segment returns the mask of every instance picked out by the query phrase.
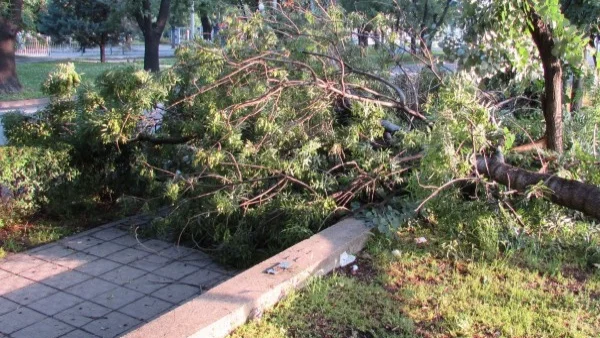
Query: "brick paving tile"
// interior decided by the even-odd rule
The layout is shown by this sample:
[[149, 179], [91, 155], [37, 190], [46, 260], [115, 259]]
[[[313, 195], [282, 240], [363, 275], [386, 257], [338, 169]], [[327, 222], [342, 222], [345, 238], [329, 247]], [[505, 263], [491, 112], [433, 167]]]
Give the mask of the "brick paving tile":
[[69, 271], [69, 269], [65, 267], [58, 265], [50, 263], [44, 263], [36, 267], [19, 273], [20, 276], [28, 278], [36, 281], [40, 281], [60, 274]]
[[126, 287], [146, 294], [150, 294], [156, 290], [161, 288], [168, 284], [173, 282], [173, 280], [162, 276], [156, 275], [150, 273], [123, 285]]
[[227, 277], [221, 273], [204, 269], [202, 269], [180, 280], [180, 282], [201, 287], [205, 290], [213, 285], [218, 281]]
[[179, 246], [173, 246], [159, 252], [158, 255], [169, 258], [174, 259], [181, 259], [194, 253], [196, 253], [196, 250], [191, 249]]
[[147, 273], [146, 271], [134, 268], [127, 266], [122, 266], [118, 268], [102, 275], [99, 277], [116, 284], [122, 285], [130, 282]]
[[132, 217], [69, 237], [55, 243], [44, 245], [21, 254], [12, 255], [0, 261], [0, 338], [5, 336], [13, 338], [22, 337], [48, 338], [63, 337], [115, 337], [127, 332], [164, 313], [175, 306], [195, 297], [208, 288], [232, 276], [236, 272], [226, 270], [215, 264], [209, 256], [197, 250], [178, 246], [158, 240], [136, 238], [129, 230], [138, 224], [149, 223], [149, 217]]
[[30, 252], [30, 256], [47, 261], [47, 262], [51, 262], [58, 258], [64, 257], [75, 253], [75, 250], [66, 247], [56, 242], [55, 244], [47, 246], [40, 247], [39, 250], [33, 251], [35, 252]]
[[28, 305], [28, 307], [46, 315], [51, 316], [56, 314], [62, 311], [75, 305], [83, 302], [84, 300], [78, 297], [68, 294], [64, 292], [58, 292], [58, 293], [36, 301]]
[[178, 260], [181, 262], [187, 263], [193, 265], [203, 268], [208, 266], [214, 263], [212, 259], [207, 255], [201, 252], [194, 250], [194, 252]]
[[41, 283], [51, 286], [60, 290], [63, 290], [69, 287], [81, 283], [94, 277], [72, 270], [52, 277], [41, 280]]
[[83, 252], [97, 256], [101, 257], [105, 257], [109, 255], [122, 250], [126, 248], [127, 247], [117, 244], [115, 244], [111, 242], [105, 242], [100, 244], [83, 250]]
[[97, 278], [94, 278], [66, 289], [65, 291], [85, 299], [89, 300], [94, 298], [97, 296], [115, 288], [119, 286], [116, 285]]
[[172, 307], [172, 304], [150, 296], [147, 296], [134, 302], [120, 309], [119, 311], [135, 318], [142, 320], [147, 321], [165, 312]]
[[133, 236], [124, 236], [116, 239], [114, 239], [110, 242], [117, 244], [122, 245], [129, 247], [139, 245], [145, 241], [146, 240], [144, 240], [140, 238], [136, 238]]
[[94, 302], [114, 310], [124, 306], [144, 296], [144, 294], [133, 290], [122, 287], [117, 288], [109, 291], [92, 299]]
[[0, 271], [0, 280], [7, 277], [12, 276], [13, 274], [7, 271], [1, 270]]
[[107, 241], [111, 241], [115, 239], [129, 234], [125, 231], [114, 228], [108, 228], [94, 233], [92, 236], [99, 239]]
[[112, 312], [83, 326], [82, 329], [96, 335], [103, 337], [115, 337], [124, 332], [132, 329], [138, 326], [142, 322], [139, 320], [117, 312]]
[[15, 310], [0, 316], [0, 332], [4, 334], [10, 334], [14, 332], [44, 319], [45, 316], [25, 307], [22, 307]]
[[152, 296], [175, 304], [179, 304], [183, 301], [188, 300], [202, 293], [202, 291], [200, 287], [193, 286], [181, 284], [176, 282], [176, 283], [168, 285], [152, 293]]
[[83, 250], [96, 245], [103, 243], [105, 241], [89, 236], [82, 236], [84, 237], [74, 238], [68, 238], [64, 240], [63, 245], [69, 248], [76, 250]]
[[57, 292], [57, 290], [53, 288], [37, 283], [35, 283], [18, 290], [13, 291], [2, 296], [17, 303], [22, 305], [26, 305], [34, 302], [40, 299], [53, 294]]
[[76, 270], [90, 275], [96, 276], [100, 276], [105, 274], [110, 271], [115, 269], [121, 266], [120, 264], [104, 259], [99, 259], [80, 266], [76, 268]]
[[170, 263], [159, 269], [153, 272], [154, 273], [166, 277], [175, 279], [179, 279], [184, 277], [199, 270], [199, 267], [189, 264], [175, 261]]
[[163, 241], [152, 239], [151, 239], [137, 245], [136, 248], [147, 251], [153, 253], [157, 253], [172, 246], [172, 244], [167, 243]]
[[20, 276], [15, 275], [11, 275], [11, 276], [4, 278], [0, 284], [0, 296], [6, 296], [6, 295], [19, 290], [35, 283], [35, 282]]
[[84, 253], [80, 252], [75, 252], [73, 254], [59, 258], [53, 261], [53, 263], [72, 269], [88, 264], [98, 259], [98, 257]]
[[25, 328], [11, 334], [12, 338], [30, 338], [34, 337], [39, 338], [56, 338], [62, 336], [75, 328], [55, 319], [49, 318], [43, 320]]
[[20, 307], [20, 305], [5, 298], [1, 297], [0, 298], [0, 315], [13, 311]]
[[111, 309], [105, 307], [88, 301], [86, 301], [63, 311], [55, 315], [54, 317], [63, 321], [73, 326], [77, 327], [81, 327], [88, 323], [92, 322], [93, 320], [105, 318], [103, 317], [111, 311]]
[[85, 332], [81, 330], [77, 329], [77, 330], [72, 331], [60, 337], [61, 338], [96, 338], [99, 337], [88, 332]]
[[150, 272], [154, 271], [168, 264], [171, 260], [165, 257], [160, 256], [155, 254], [151, 254], [139, 260], [131, 262], [129, 265], [133, 267], [141, 269]]
[[67, 256], [72, 254], [76, 252], [76, 251], [70, 248], [64, 246], [60, 244], [56, 243], [56, 244], [46, 247], [41, 250], [38, 250], [32, 253], [31, 252], [31, 256], [47, 261], [51, 262], [59, 258]]
[[132, 262], [137, 261], [146, 256], [150, 255], [150, 253], [146, 251], [131, 248], [127, 248], [123, 250], [112, 254], [106, 257], [107, 259], [118, 262], [122, 264], [127, 264]]
[[26, 254], [17, 254], [8, 257], [7, 259], [3, 260], [1, 266], [0, 264], [0, 269], [10, 272], [14, 273], [18, 273], [23, 271], [28, 270], [45, 263], [45, 261], [32, 257]]

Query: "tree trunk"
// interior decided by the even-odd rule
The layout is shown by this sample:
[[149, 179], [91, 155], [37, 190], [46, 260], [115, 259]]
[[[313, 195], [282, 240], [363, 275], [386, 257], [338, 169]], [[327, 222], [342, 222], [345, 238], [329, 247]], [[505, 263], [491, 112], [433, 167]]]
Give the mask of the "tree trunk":
[[572, 209], [580, 211], [590, 216], [600, 219], [600, 188], [577, 181], [560, 178], [555, 175], [537, 173], [514, 167], [505, 163], [501, 157], [488, 158], [480, 156], [476, 160], [476, 164], [477, 171], [499, 183], [521, 192], [525, 191], [530, 187], [537, 184], [541, 181], [551, 190], [550, 200], [559, 205]]
[[584, 92], [584, 83], [582, 75], [575, 73], [574, 75], [573, 82], [571, 90], [571, 101], [570, 112], [573, 113], [578, 111], [582, 108]]
[[551, 53], [555, 45], [550, 28], [546, 25], [538, 14], [531, 10], [528, 14], [531, 21], [530, 31], [535, 44], [540, 54], [544, 70], [545, 90], [542, 99], [542, 105], [546, 127], [546, 138], [548, 148], [559, 153], [563, 152], [563, 132], [562, 109], [562, 97], [563, 93], [562, 82], [562, 68], [559, 59]]
[[106, 33], [102, 33], [99, 44], [100, 50], [100, 61], [101, 63], [105, 63], [106, 61], [106, 49], [107, 35]]
[[212, 30], [212, 26], [208, 17], [205, 13], [201, 17], [201, 23], [203, 31], [203, 36], [204, 40], [211, 41], [212, 39], [211, 34]]
[[416, 54], [417, 52], [417, 47], [416, 38], [414, 34], [415, 33], [411, 33], [410, 40], [410, 49], [412, 54]]
[[21, 91], [22, 87], [18, 79], [16, 71], [15, 52], [15, 48], [16, 38], [2, 32], [0, 32], [0, 93], [15, 93]]
[[9, 12], [5, 13], [6, 17], [0, 16], [0, 93], [13, 93], [20, 92], [22, 88], [16, 72], [15, 46], [17, 33], [20, 31], [22, 23], [22, 16], [23, 0], [8, 0], [7, 6]]
[[152, 30], [148, 34], [144, 34], [145, 51], [144, 52], [144, 70], [154, 72], [158, 72], [160, 69], [159, 48], [160, 40], [160, 36], [157, 36]]
[[160, 40], [169, 16], [170, 8], [170, 0], [161, 0], [160, 3], [159, 12], [155, 22], [153, 22], [153, 18], [151, 10], [152, 8], [150, 0], [142, 0], [142, 8], [133, 14], [144, 36], [145, 49], [144, 54], [144, 69], [147, 71], [157, 72], [160, 70], [159, 61], [159, 50]]

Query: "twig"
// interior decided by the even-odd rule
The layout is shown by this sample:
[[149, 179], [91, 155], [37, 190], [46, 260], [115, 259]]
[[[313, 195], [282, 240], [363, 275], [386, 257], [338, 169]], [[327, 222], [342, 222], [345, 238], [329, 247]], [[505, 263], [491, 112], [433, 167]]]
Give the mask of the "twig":
[[433, 198], [437, 196], [440, 192], [449, 187], [459, 182], [466, 181], [477, 181], [480, 179], [476, 178], [459, 178], [450, 181], [446, 183], [438, 188], [428, 197], [415, 209], [415, 213], [419, 213], [419, 212], [424, 205]]

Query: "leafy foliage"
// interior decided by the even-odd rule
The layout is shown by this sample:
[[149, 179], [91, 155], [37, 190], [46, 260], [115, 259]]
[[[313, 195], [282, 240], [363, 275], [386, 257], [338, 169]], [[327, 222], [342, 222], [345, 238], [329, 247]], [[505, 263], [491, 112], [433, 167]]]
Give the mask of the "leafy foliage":
[[111, 39], [116, 41], [121, 30], [121, 24], [119, 16], [114, 10], [116, 6], [117, 1], [93, 0], [78, 1], [66, 0], [52, 0], [49, 3], [46, 13], [40, 18], [39, 29], [42, 33], [52, 36], [57, 41], [64, 41], [68, 36], [79, 42], [82, 47], [102, 46], [108, 43]]
[[583, 51], [588, 40], [563, 14], [558, 0], [540, 0], [532, 1], [524, 0], [498, 1], [490, 1], [484, 2], [471, 0], [463, 1], [462, 22], [461, 26], [465, 31], [462, 41], [448, 40], [445, 51], [456, 57], [466, 68], [474, 68], [482, 76], [491, 76], [498, 73], [507, 72], [511, 73], [517, 81], [527, 80], [540, 78], [542, 74], [539, 59], [539, 55], [531, 38], [529, 30], [532, 24], [529, 12], [534, 11], [541, 16], [542, 20], [552, 27], [555, 46], [553, 53], [576, 68], [583, 60]]

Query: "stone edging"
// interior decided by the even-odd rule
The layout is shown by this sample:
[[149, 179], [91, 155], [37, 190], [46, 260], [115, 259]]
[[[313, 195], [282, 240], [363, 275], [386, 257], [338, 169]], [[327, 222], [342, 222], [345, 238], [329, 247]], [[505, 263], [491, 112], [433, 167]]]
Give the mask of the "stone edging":
[[33, 107], [38, 106], [45, 105], [49, 103], [49, 98], [42, 98], [38, 99], [19, 100], [13, 101], [0, 101], [0, 109], [16, 109], [24, 107]]
[[[166, 313], [147, 324], [129, 333], [124, 337], [137, 338], [167, 337], [172, 338], [186, 337], [211, 338], [224, 337], [251, 318], [260, 317], [263, 312], [274, 305], [293, 289], [301, 287], [312, 276], [324, 275], [338, 266], [342, 252], [355, 253], [361, 250], [369, 237], [370, 231], [362, 221], [350, 218], [342, 221], [264, 261], [211, 289], [205, 293]], [[291, 267], [274, 275], [266, 274], [264, 271], [284, 261], [289, 262]]]

